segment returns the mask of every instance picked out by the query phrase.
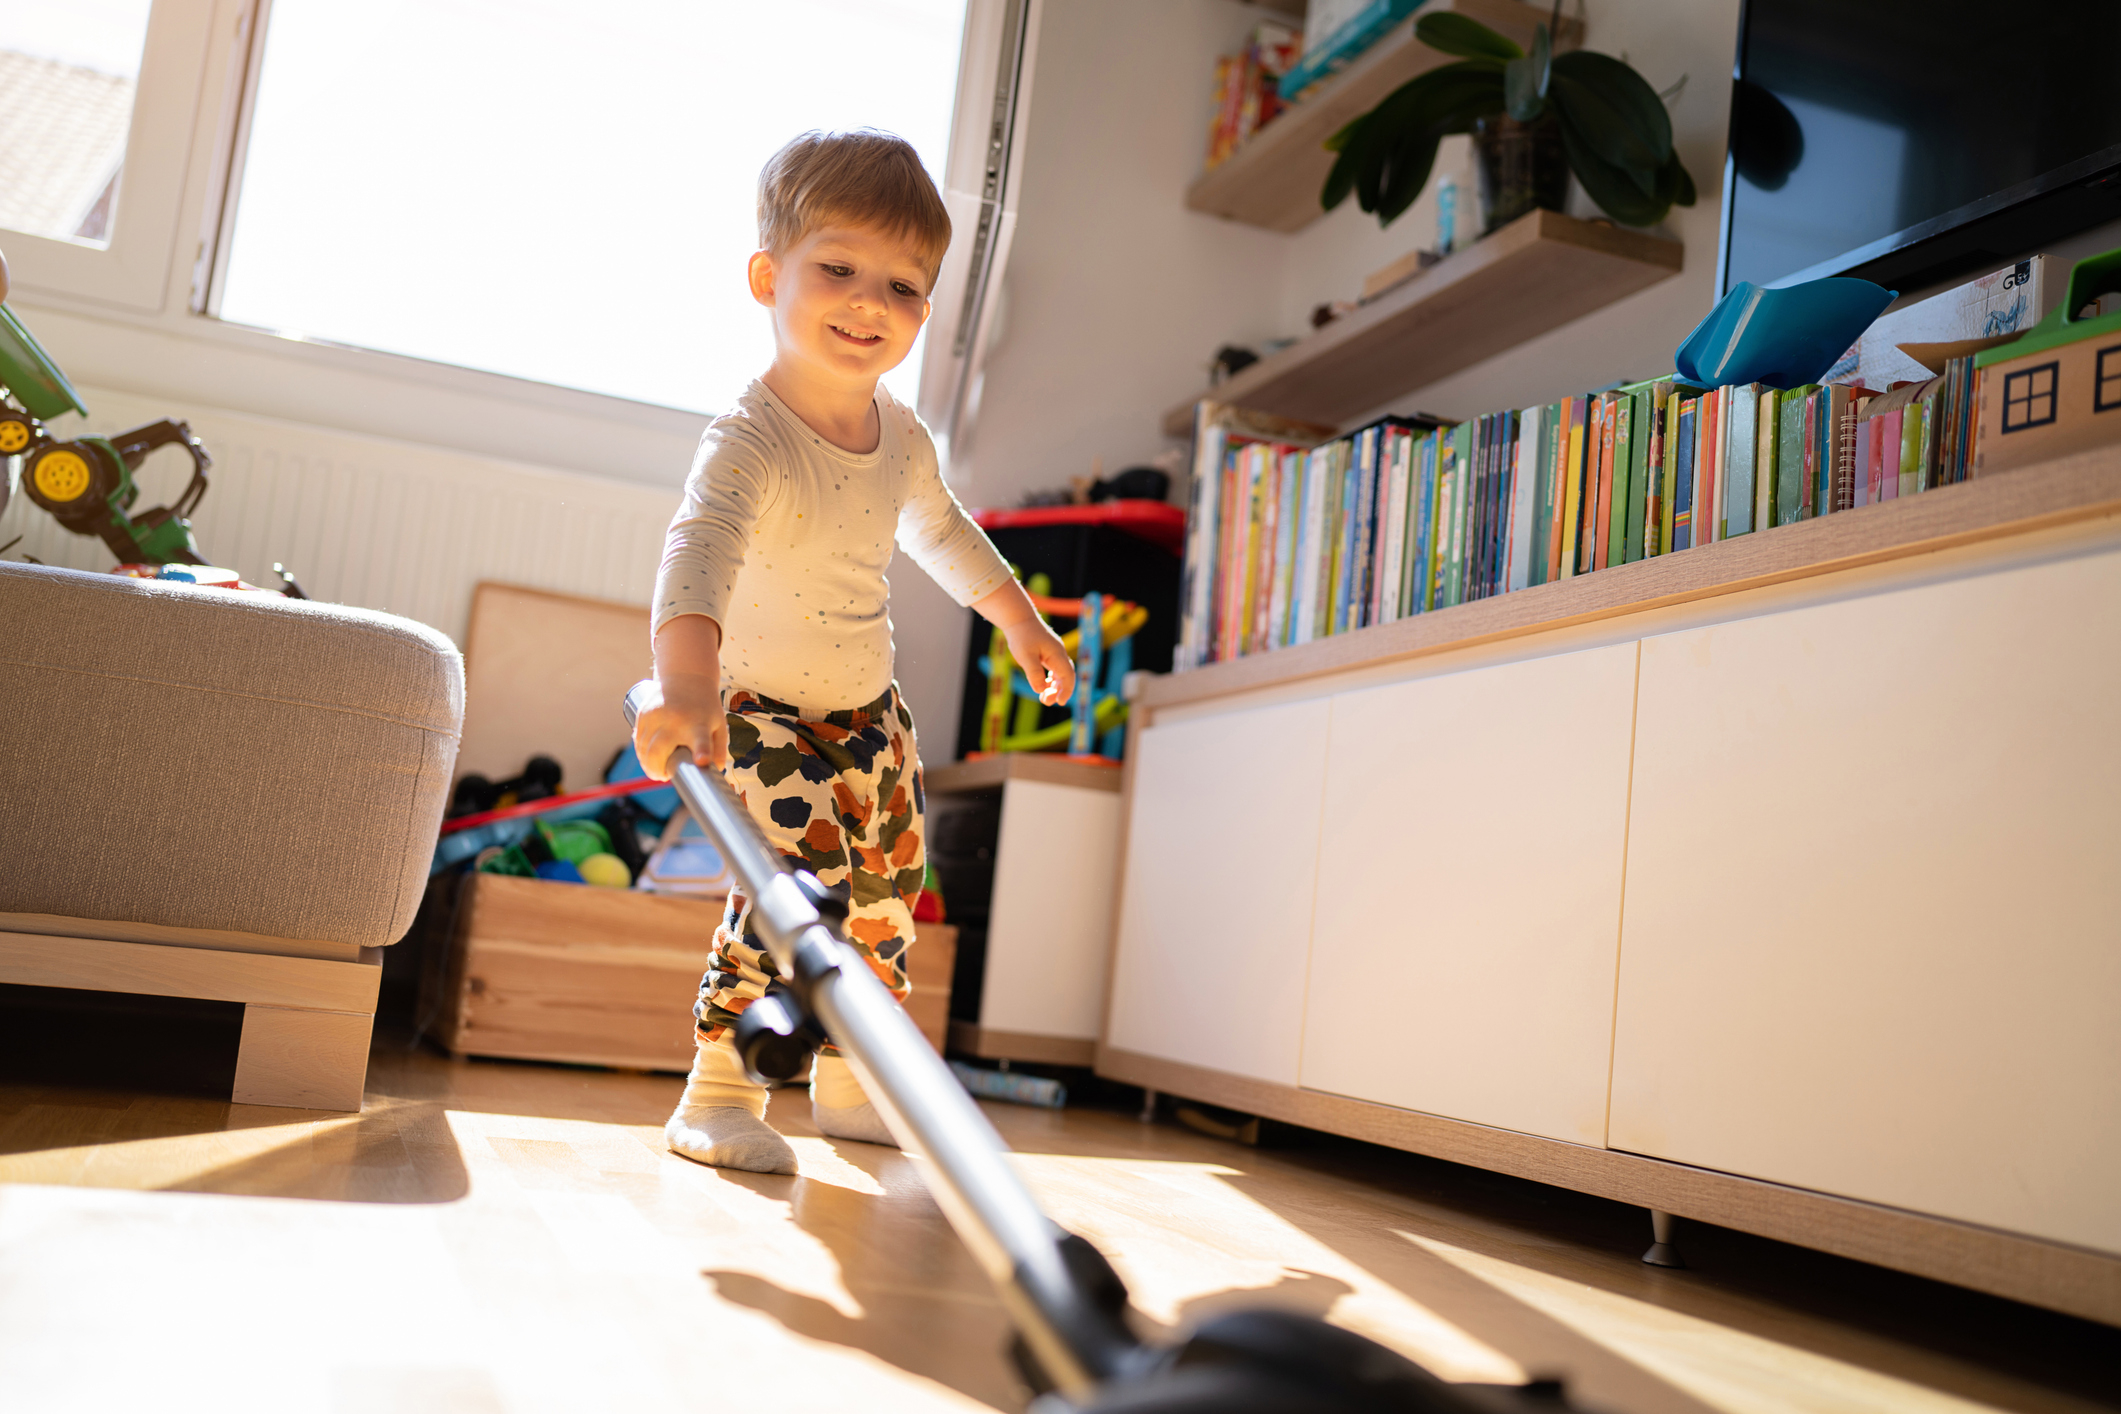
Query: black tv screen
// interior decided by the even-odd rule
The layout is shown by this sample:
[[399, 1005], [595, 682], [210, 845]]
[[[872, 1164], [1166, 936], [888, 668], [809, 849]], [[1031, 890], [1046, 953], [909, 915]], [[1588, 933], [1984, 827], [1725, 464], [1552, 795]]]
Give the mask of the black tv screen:
[[1906, 291], [2003, 264], [2047, 241], [2121, 217], [2121, 0], [1744, 0], [1725, 178], [1721, 290], [1743, 280], [1767, 286], [1844, 273]]

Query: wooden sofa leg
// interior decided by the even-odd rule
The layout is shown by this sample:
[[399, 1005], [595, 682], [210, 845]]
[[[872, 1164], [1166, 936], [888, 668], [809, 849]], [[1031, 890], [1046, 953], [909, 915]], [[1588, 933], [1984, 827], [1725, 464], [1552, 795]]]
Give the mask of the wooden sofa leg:
[[373, 1014], [296, 1009], [246, 1004], [232, 1098], [235, 1103], [358, 1112], [361, 1108], [373, 1021]]

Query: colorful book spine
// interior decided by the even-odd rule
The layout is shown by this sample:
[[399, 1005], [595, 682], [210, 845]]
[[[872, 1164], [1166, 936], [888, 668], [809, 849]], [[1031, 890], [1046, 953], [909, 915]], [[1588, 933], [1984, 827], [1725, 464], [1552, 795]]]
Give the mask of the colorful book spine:
[[1409, 614], [1423, 613], [1434, 607], [1434, 531], [1437, 509], [1439, 458], [1443, 437], [1441, 429], [1432, 429], [1423, 438], [1421, 444], [1412, 543], [1412, 562], [1408, 569], [1405, 596]]
[[1630, 502], [1629, 474], [1633, 459], [1634, 394], [1627, 392], [1613, 394], [1612, 431], [1610, 518], [1602, 533], [1603, 551], [1600, 568], [1625, 563], [1628, 506]]
[[1206, 661], [1206, 636], [1210, 627], [1214, 576], [1219, 563], [1215, 555], [1217, 506], [1225, 431], [1214, 419], [1210, 405], [1204, 403], [1196, 409], [1193, 465], [1188, 497], [1185, 562], [1181, 583], [1182, 609], [1179, 645], [1174, 656], [1177, 667], [1196, 668]]
[[1534, 547], [1538, 539], [1539, 439], [1545, 410], [1540, 407], [1527, 407], [1517, 414], [1518, 435], [1513, 448], [1513, 495], [1508, 546], [1509, 564], [1507, 588], [1511, 593], [1534, 585], [1535, 562]]
[[1583, 398], [1570, 398], [1565, 403], [1565, 423], [1559, 450], [1563, 505], [1562, 517], [1558, 529], [1558, 542], [1553, 558], [1555, 580], [1568, 579], [1576, 574], [1575, 547], [1578, 541], [1581, 516], [1583, 448], [1586, 434], [1586, 406]]
[[1447, 604], [1455, 607], [1465, 602], [1466, 555], [1475, 468], [1473, 462], [1477, 427], [1468, 421], [1455, 427], [1452, 434], [1453, 492], [1450, 511], [1449, 548], [1447, 571]]
[[1665, 401], [1662, 417], [1663, 440], [1661, 465], [1650, 491], [1653, 505], [1646, 507], [1646, 555], [1670, 554], [1672, 542], [1672, 509], [1675, 497], [1678, 460], [1679, 412], [1686, 390], [1676, 385]]
[[1678, 455], [1675, 496], [1672, 517], [1672, 551], [1679, 552], [1692, 546], [1692, 517], [1698, 437], [1699, 397], [1682, 400], [1679, 422]]
[[1706, 390], [1701, 400], [1696, 486], [1692, 522], [1694, 545], [1713, 544], [1718, 510], [1717, 492], [1721, 478], [1722, 422], [1723, 389]]
[[1398, 597], [1386, 588], [1398, 584], [1402, 568], [1408, 487], [1404, 450], [1410, 439], [1404, 429], [1390, 428], [1384, 434], [1381, 452], [1380, 507], [1370, 598], [1375, 607], [1373, 622], [1386, 623], [1396, 621], [1402, 611]]
[[1531, 542], [1528, 548], [1531, 586], [1542, 585], [1553, 581], [1552, 548], [1556, 515], [1558, 509], [1555, 444], [1561, 409], [1561, 404], [1547, 404], [1539, 410], [1538, 433], [1534, 450], [1535, 508]]
[[1897, 500], [1900, 484], [1901, 440], [1905, 414], [1904, 406], [1873, 418], [1879, 425], [1876, 439], [1878, 443], [1878, 501]]
[[1766, 530], [1776, 524], [1777, 470], [1777, 447], [1781, 390], [1762, 389], [1756, 419], [1755, 492], [1753, 523], [1756, 529]]
[[1649, 484], [1654, 452], [1662, 452], [1657, 412], [1664, 391], [1669, 389], [1668, 382], [1658, 381], [1633, 393], [1631, 420], [1631, 452], [1628, 475], [1628, 492], [1622, 562], [1630, 563], [1646, 558], [1648, 551], [1647, 520], [1650, 499]]
[[1749, 534], [1754, 526], [1756, 461], [1758, 448], [1757, 428], [1761, 390], [1757, 384], [1736, 385], [1729, 390], [1725, 444], [1723, 515], [1720, 539]]
[[1777, 477], [1775, 526], [1794, 524], [1806, 518], [1805, 435], [1807, 401], [1816, 384], [1783, 391], [1779, 400], [1776, 456]]
[[1268, 647], [1286, 647], [1289, 641], [1290, 603], [1301, 518], [1304, 453], [1296, 447], [1279, 448], [1278, 462], [1277, 532], [1267, 634]]

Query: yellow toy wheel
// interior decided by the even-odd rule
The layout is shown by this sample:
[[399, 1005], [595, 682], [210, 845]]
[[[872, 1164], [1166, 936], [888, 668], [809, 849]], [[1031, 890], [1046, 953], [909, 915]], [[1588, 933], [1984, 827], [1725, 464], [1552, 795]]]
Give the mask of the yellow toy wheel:
[[29, 447], [34, 438], [33, 426], [28, 419], [18, 414], [0, 414], [0, 456], [12, 456], [20, 454]]
[[87, 494], [95, 480], [94, 470], [81, 452], [68, 447], [54, 447], [33, 462], [31, 470], [31, 483], [40, 499], [51, 505], [64, 505], [75, 501]]

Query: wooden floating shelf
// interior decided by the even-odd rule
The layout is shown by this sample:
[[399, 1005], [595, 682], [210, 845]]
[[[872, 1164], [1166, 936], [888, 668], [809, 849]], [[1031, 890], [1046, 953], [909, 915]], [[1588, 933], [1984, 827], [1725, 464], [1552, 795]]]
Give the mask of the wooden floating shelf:
[[[1683, 267], [1684, 247], [1676, 241], [1537, 209], [1509, 225], [1398, 284], [1359, 309], [1245, 369], [1199, 397], [1280, 416], [1336, 426], [1398, 396], [1535, 338], [1673, 275]], [[1173, 438], [1191, 435], [1195, 398], [1167, 411], [1162, 430]]]
[[1558, 629], [1899, 559], [2090, 519], [2121, 516], [2121, 445], [2111, 445], [1880, 504], [1754, 533], [1323, 639], [1145, 679], [1139, 703], [1148, 711]]
[[[1419, 74], [1455, 60], [1415, 40], [1412, 18], [1379, 41], [1342, 71], [1315, 84], [1302, 99], [1249, 138], [1225, 161], [1196, 180], [1186, 193], [1186, 208], [1285, 233], [1299, 231], [1324, 214], [1318, 199], [1334, 158], [1322, 145], [1332, 134]], [[1431, 0], [1419, 14], [1448, 11], [1466, 15], [1529, 49], [1536, 25], [1549, 18], [1550, 10], [1516, 0]], [[1560, 26], [1563, 48], [1581, 44], [1581, 22], [1565, 18]]]

